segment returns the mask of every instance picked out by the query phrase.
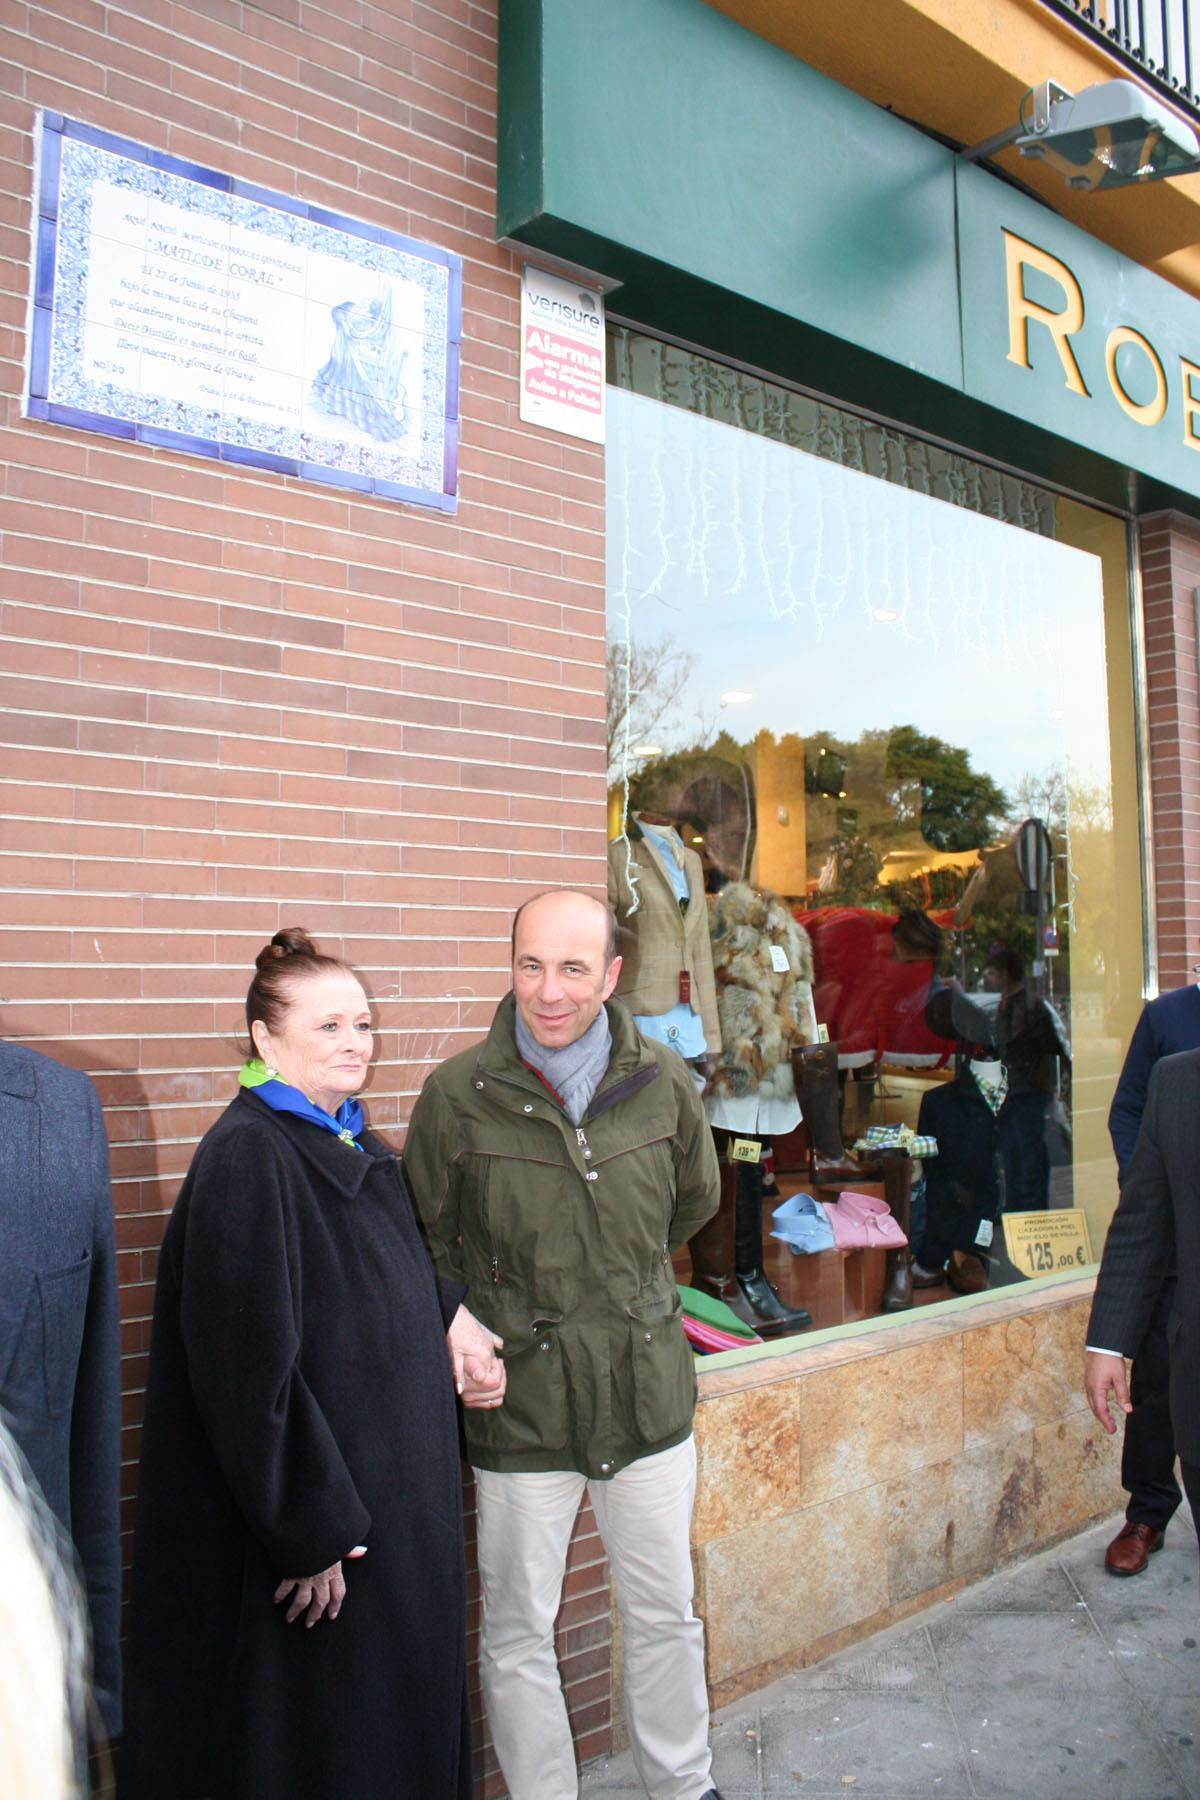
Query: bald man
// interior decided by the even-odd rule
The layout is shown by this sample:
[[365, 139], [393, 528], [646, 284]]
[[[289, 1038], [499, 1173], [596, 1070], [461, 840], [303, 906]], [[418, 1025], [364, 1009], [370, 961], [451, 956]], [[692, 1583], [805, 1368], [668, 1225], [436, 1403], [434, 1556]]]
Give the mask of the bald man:
[[626, 1711], [635, 1762], [650, 1800], [720, 1800], [712, 1784], [701, 1623], [693, 1615], [689, 1535], [696, 1474], [692, 1424], [697, 1386], [669, 1258], [718, 1208], [720, 1172], [692, 1075], [674, 1051], [643, 1039], [613, 992], [620, 969], [616, 919], [587, 894], [563, 890], [538, 895], [518, 910], [513, 925], [512, 991], [501, 1001], [485, 1044], [450, 1058], [430, 1075], [413, 1111], [404, 1164], [440, 1272], [468, 1284], [468, 1307], [502, 1340], [508, 1378], [503, 1404], [463, 1413], [467, 1448], [475, 1472], [483, 1611], [481, 1672], [493, 1739], [512, 1800], [575, 1800], [579, 1783], [553, 1640], [571, 1531], [586, 1488], [612, 1565], [622, 1622]]

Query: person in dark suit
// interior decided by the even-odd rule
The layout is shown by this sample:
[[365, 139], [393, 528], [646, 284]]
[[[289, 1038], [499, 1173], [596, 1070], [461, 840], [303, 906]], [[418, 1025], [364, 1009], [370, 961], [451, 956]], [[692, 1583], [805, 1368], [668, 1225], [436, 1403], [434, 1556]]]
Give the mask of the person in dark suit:
[[1119, 1204], [1108, 1231], [1087, 1333], [1084, 1388], [1092, 1411], [1109, 1433], [1116, 1429], [1109, 1403], [1128, 1416], [1132, 1410], [1124, 1359], [1138, 1352], [1172, 1271], [1176, 1274], [1165, 1327], [1169, 1354], [1169, 1408], [1184, 1485], [1195, 1518], [1200, 1518], [1200, 1049], [1161, 1058], [1150, 1073], [1140, 1133], [1125, 1172]]
[[[1113, 1574], [1125, 1576], [1144, 1571], [1150, 1554], [1162, 1547], [1165, 1530], [1182, 1499], [1175, 1473], [1175, 1446], [1169, 1411], [1169, 1362], [1166, 1329], [1174, 1283], [1169, 1274], [1145, 1335], [1133, 1358], [1130, 1380], [1131, 1411], [1126, 1418], [1121, 1471], [1122, 1485], [1130, 1495], [1124, 1525], [1106, 1551], [1106, 1565]], [[1163, 1057], [1200, 1047], [1200, 990], [1194, 982], [1163, 994], [1145, 1005], [1133, 1034], [1110, 1109], [1108, 1124], [1122, 1184], [1138, 1137], [1151, 1071]]]
[[105, 1731], [112, 1737], [120, 1730], [120, 1669], [118, 1647], [120, 1580], [118, 1493], [120, 1450], [119, 1327], [108, 1148], [96, 1089], [86, 1076], [30, 1049], [0, 1042], [0, 1408], [52, 1511], [75, 1544], [86, 1586], [92, 1632], [94, 1693]]

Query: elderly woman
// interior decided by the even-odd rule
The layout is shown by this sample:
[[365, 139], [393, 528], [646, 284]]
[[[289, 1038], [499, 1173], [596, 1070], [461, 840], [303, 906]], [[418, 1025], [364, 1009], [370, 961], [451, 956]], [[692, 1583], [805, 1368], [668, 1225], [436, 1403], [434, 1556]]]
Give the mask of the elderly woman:
[[464, 1646], [465, 1595], [455, 1385], [467, 1404], [499, 1405], [504, 1381], [494, 1338], [459, 1306], [463, 1290], [433, 1274], [395, 1155], [365, 1128], [358, 1094], [373, 1048], [367, 997], [352, 971], [294, 929], [280, 932], [259, 956], [245, 1011], [256, 1058], [241, 1069], [239, 1094], [199, 1144], [163, 1240], [151, 1341], [133, 1564], [121, 1795], [149, 1800], [461, 1800], [471, 1789]]

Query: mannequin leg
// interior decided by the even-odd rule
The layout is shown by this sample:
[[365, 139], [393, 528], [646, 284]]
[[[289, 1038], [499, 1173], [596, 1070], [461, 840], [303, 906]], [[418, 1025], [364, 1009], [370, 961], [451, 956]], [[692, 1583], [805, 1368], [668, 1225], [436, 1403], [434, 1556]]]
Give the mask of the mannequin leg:
[[714, 1295], [737, 1310], [742, 1297], [735, 1278], [735, 1254], [736, 1166], [728, 1162], [722, 1152], [720, 1156], [721, 1191], [718, 1211], [688, 1242], [694, 1285]]
[[803, 1046], [793, 1051], [791, 1059], [796, 1092], [811, 1144], [811, 1180], [815, 1183], [851, 1182], [863, 1178], [863, 1171], [856, 1159], [845, 1150], [841, 1130], [841, 1099], [836, 1043]]
[[[883, 1156], [884, 1196], [890, 1210], [906, 1237], [910, 1238], [910, 1208], [912, 1161], [907, 1155], [892, 1153]], [[890, 1312], [908, 1309], [913, 1305], [912, 1256], [911, 1242], [906, 1247], [887, 1251], [881, 1311]]]
[[805, 1309], [790, 1309], [784, 1306], [775, 1290], [767, 1280], [762, 1268], [763, 1193], [763, 1166], [760, 1162], [736, 1164], [735, 1263], [738, 1284], [756, 1330], [771, 1326], [781, 1329], [798, 1329], [811, 1324], [811, 1314]]

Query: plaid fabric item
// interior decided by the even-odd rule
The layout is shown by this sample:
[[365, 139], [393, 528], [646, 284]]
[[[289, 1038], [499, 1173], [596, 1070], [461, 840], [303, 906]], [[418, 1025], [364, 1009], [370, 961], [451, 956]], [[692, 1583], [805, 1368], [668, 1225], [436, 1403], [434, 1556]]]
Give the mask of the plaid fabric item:
[[890, 1126], [869, 1126], [863, 1136], [856, 1140], [852, 1147], [858, 1153], [890, 1149], [904, 1150], [913, 1158], [927, 1158], [939, 1154], [936, 1138], [927, 1135], [919, 1136], [906, 1124]]
[[973, 1076], [980, 1093], [994, 1115], [998, 1114], [1005, 1102], [1008, 1092], [1008, 1079], [1007, 1070], [1003, 1068], [999, 1081], [993, 1081], [980, 1075], [976, 1069], [972, 1069]]

